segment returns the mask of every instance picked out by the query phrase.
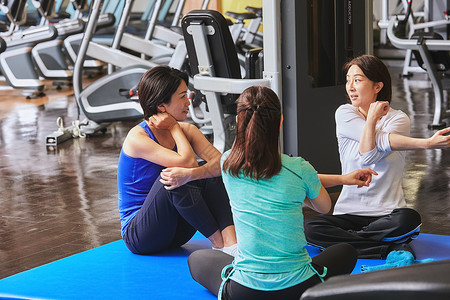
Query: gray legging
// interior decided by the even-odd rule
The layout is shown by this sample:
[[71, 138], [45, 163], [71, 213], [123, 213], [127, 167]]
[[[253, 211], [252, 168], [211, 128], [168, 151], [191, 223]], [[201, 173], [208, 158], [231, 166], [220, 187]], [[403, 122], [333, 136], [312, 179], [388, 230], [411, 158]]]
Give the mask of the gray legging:
[[[188, 261], [190, 271], [193, 279], [217, 296], [222, 281], [221, 276], [222, 269], [233, 262], [233, 257], [220, 251], [208, 249], [204, 249], [196, 251], [189, 256]], [[270, 291], [262, 291], [249, 288], [242, 285], [232, 280], [228, 280], [223, 287], [222, 299], [227, 300], [248, 300], [252, 299], [265, 300], [270, 300], [279, 299], [286, 300], [293, 299], [298, 300], [304, 291], [313, 286], [321, 282], [319, 277], [316, 275], [292, 287], [280, 290]], [[334, 276], [351, 273], [356, 263], [357, 257], [355, 249], [348, 244], [338, 244], [326, 249], [318, 255], [312, 258], [312, 266], [322, 275], [324, 265], [327, 267], [327, 274], [324, 279]]]

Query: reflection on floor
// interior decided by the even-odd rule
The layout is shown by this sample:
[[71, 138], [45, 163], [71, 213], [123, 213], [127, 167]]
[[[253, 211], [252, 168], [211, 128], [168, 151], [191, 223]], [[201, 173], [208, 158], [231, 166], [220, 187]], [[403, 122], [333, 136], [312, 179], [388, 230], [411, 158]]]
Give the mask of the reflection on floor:
[[[73, 139], [63, 143], [53, 150], [46, 149], [45, 137], [57, 129], [56, 118], [63, 115], [67, 127], [78, 118], [78, 111], [70, 89], [57, 90], [49, 85], [47, 96], [39, 99], [27, 100], [16, 90], [7, 89], [4, 82], [0, 92], [0, 255], [0, 279], [5, 277], [89, 249], [120, 239], [120, 225], [117, 206], [116, 167], [122, 141], [134, 123], [121, 122], [110, 125], [107, 132], [86, 138]], [[450, 157], [450, 150], [411, 151], [408, 156], [404, 186], [408, 205], [421, 213], [423, 220], [423, 232], [450, 235]], [[432, 133], [426, 126], [433, 118], [433, 96], [430, 84], [421, 74], [406, 81], [398, 78], [401, 68], [390, 68], [394, 83], [392, 106], [405, 112], [411, 117], [412, 135], [418, 137], [429, 137]]]

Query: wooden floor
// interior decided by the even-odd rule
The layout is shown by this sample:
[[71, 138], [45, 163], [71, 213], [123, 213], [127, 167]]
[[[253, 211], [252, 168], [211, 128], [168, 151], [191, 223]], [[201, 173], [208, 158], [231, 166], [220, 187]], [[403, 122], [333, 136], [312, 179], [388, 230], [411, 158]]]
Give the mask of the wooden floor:
[[57, 117], [63, 116], [66, 128], [72, 121], [78, 119], [78, 110], [73, 98], [73, 90], [66, 88], [58, 90], [48, 82], [44, 98], [28, 100], [17, 90], [11, 90], [4, 86], [0, 93], [0, 273], [1, 278], [89, 249], [120, 239], [120, 227], [117, 204], [116, 169], [121, 144], [127, 132], [135, 124], [119, 123], [111, 125], [105, 134], [100, 134], [87, 138], [79, 138], [66, 141], [54, 149], [46, 148], [45, 137], [58, 129], [56, 122]]
[[[57, 90], [48, 83], [45, 98], [28, 100], [17, 90], [9, 89], [4, 81], [0, 88], [0, 279], [76, 253], [120, 239], [120, 225], [117, 204], [116, 169], [118, 157], [123, 139], [133, 123], [116, 123], [109, 126], [107, 132], [86, 138], [71, 139], [61, 144], [55, 149], [48, 149], [45, 144], [45, 137], [57, 129], [56, 118], [62, 116], [67, 127], [78, 118], [78, 111], [70, 89]], [[450, 235], [450, 150], [412, 151], [408, 156], [404, 186], [408, 205], [421, 213], [423, 220], [423, 232]], [[412, 123], [412, 136], [427, 137], [433, 133], [426, 126], [432, 120], [433, 106], [433, 96], [429, 81], [423, 76], [415, 76], [405, 81], [398, 78], [400, 68], [390, 67], [394, 85], [392, 106], [402, 110], [410, 116]]]

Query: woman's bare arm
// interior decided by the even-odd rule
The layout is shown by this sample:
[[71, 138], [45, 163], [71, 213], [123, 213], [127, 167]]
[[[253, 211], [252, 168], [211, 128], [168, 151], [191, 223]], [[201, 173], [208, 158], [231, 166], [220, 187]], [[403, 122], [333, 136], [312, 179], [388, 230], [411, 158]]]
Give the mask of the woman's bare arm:
[[188, 139], [198, 157], [204, 160], [206, 163], [201, 166], [193, 168], [173, 167], [164, 169], [161, 174], [161, 182], [165, 185], [168, 190], [178, 187], [190, 181], [206, 178], [221, 176], [220, 161], [221, 153], [214, 147], [194, 125], [188, 124], [182, 124], [183, 131]]

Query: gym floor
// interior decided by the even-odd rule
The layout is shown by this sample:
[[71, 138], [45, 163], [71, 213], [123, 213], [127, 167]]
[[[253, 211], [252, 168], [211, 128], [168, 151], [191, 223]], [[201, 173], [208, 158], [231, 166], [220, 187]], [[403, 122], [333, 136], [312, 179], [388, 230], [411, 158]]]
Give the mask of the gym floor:
[[[45, 144], [46, 136], [57, 130], [56, 118], [62, 116], [68, 126], [78, 117], [78, 111], [70, 88], [56, 89], [48, 81], [45, 98], [26, 100], [19, 90], [10, 89], [4, 80], [0, 80], [0, 268], [0, 279], [5, 277], [120, 239], [120, 225], [117, 204], [116, 167], [122, 142], [128, 131], [137, 122], [121, 122], [112, 124], [104, 134], [100, 133], [90, 137], [71, 139], [61, 144], [55, 149], [48, 149]], [[421, 213], [423, 222], [422, 232], [435, 234], [450, 235], [450, 150], [445, 150], [409, 151], [404, 186], [408, 205]], [[434, 103], [431, 85], [424, 74], [417, 74], [409, 79], [400, 79], [398, 75], [402, 70], [394, 64], [390, 69], [393, 81], [393, 107], [402, 110], [411, 117], [412, 137], [429, 137], [433, 132], [426, 127], [432, 120]]]

